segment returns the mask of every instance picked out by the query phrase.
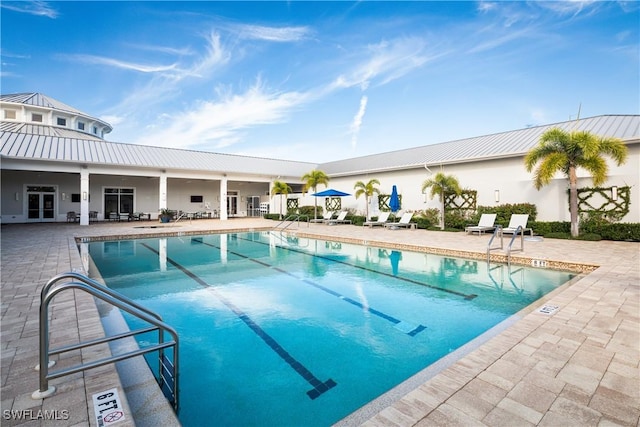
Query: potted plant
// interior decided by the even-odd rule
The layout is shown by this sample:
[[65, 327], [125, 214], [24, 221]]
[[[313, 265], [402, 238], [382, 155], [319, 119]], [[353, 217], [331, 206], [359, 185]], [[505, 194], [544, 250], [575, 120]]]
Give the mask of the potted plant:
[[163, 209], [160, 209], [159, 217], [159, 221], [163, 223], [169, 223], [173, 215], [172, 211], [166, 208], [161, 208]]

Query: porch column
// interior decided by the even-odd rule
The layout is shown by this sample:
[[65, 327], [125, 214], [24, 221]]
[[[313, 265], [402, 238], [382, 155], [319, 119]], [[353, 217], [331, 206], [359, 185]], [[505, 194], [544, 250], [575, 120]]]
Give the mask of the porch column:
[[226, 174], [220, 179], [220, 220], [228, 220], [227, 205], [227, 178]]
[[89, 173], [88, 169], [84, 168], [80, 170], [80, 192], [81, 196], [80, 213], [80, 225], [89, 225]]
[[159, 208], [158, 210], [167, 208], [167, 180], [166, 171], [164, 171], [160, 174], [159, 179]]

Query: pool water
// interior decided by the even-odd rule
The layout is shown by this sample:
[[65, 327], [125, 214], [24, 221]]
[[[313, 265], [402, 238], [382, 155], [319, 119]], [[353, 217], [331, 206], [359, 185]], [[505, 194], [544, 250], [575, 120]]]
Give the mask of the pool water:
[[[88, 243], [89, 253], [106, 285], [159, 313], [180, 334], [180, 422], [185, 426], [210, 425], [233, 426], [326, 426], [334, 423], [476, 337], [572, 278], [571, 273], [499, 265], [429, 254], [286, 236], [276, 232], [256, 232]], [[137, 319], [124, 315], [131, 328], [143, 326]]]

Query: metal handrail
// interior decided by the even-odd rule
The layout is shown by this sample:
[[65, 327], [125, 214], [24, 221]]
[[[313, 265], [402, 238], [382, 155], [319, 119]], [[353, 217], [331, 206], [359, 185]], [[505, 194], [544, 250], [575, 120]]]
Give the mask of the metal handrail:
[[[490, 251], [493, 250], [499, 249], [503, 249], [503, 241], [502, 228], [499, 224], [495, 229], [487, 245], [487, 252], [486, 250], [487, 258], [487, 262], [489, 265], [490, 261]], [[500, 246], [498, 247], [491, 247], [496, 236], [500, 236]]]
[[[505, 251], [507, 258], [507, 264], [510, 268], [511, 262], [511, 253], [517, 251], [524, 251], [524, 229], [520, 224], [516, 229], [511, 238], [509, 242]], [[497, 226], [487, 246], [487, 263], [490, 264], [490, 250], [502, 249], [504, 248], [502, 226]], [[515, 240], [518, 235], [522, 238], [520, 239], [521, 243], [520, 249], [513, 249], [512, 247]], [[492, 247], [493, 241], [496, 236], [500, 236], [500, 246]]]
[[[39, 356], [39, 372], [40, 388], [31, 394], [33, 399], [41, 399], [52, 395], [55, 391], [55, 387], [47, 385], [49, 380], [116, 362], [155, 351], [159, 352], [159, 386], [163, 391], [167, 382], [163, 374], [166, 370], [164, 352], [164, 348], [173, 347], [173, 380], [169, 385], [171, 393], [170, 399], [176, 412], [179, 407], [178, 385], [179, 375], [179, 338], [177, 332], [170, 326], [162, 321], [159, 315], [143, 307], [135, 302], [87, 277], [76, 273], [66, 273], [54, 277], [46, 284], [41, 293], [40, 315]], [[48, 311], [50, 301], [59, 293], [68, 289], [77, 289], [82, 290], [110, 304], [128, 312], [153, 326], [59, 348], [51, 350], [49, 346], [49, 336]], [[91, 362], [53, 372], [49, 372], [50, 365], [49, 356], [108, 342], [158, 330], [158, 344]], [[173, 337], [171, 341], [164, 342], [163, 332], [169, 333]], [[64, 278], [76, 279], [78, 282], [57, 283]]]
[[297, 223], [299, 229], [299, 223], [301, 218], [307, 218], [307, 226], [309, 227], [308, 215], [298, 214], [293, 214], [286, 217], [273, 227], [275, 228], [273, 229], [278, 229], [281, 225], [288, 221], [290, 221], [286, 226], [281, 229], [281, 231], [283, 231], [294, 223]]

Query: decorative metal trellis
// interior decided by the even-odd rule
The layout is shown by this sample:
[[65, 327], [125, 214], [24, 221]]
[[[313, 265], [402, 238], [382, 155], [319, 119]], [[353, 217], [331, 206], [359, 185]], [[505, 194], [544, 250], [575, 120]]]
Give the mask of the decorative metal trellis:
[[328, 211], [336, 211], [341, 210], [341, 201], [342, 201], [341, 197], [326, 197], [325, 200], [325, 210]]
[[445, 193], [445, 211], [457, 210], [464, 212], [471, 211], [475, 211], [477, 207], [477, 190], [463, 190], [458, 196], [454, 193]]
[[[578, 202], [578, 213], [585, 213], [596, 212], [605, 215], [609, 218], [616, 220], [620, 220], [629, 213], [630, 199], [630, 186], [618, 187], [610, 187], [581, 188], [577, 190]], [[566, 194], [570, 195], [568, 189]]]
[[[391, 194], [379, 194], [378, 197], [378, 208], [380, 211], [391, 212], [390, 203]], [[398, 194], [399, 204], [399, 210], [403, 209], [402, 208], [402, 195]]]
[[287, 199], [287, 212], [297, 211], [299, 207], [299, 200], [296, 198], [289, 198], [291, 199]]

